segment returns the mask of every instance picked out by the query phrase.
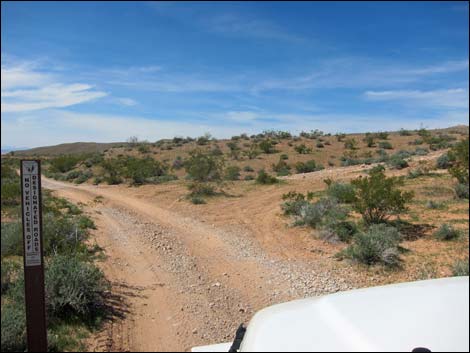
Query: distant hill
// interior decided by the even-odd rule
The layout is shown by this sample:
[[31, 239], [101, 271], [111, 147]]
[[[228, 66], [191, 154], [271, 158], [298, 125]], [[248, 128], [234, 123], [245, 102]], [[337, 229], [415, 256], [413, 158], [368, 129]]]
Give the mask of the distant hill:
[[115, 147], [119, 147], [127, 144], [123, 142], [109, 143], [79, 142], [75, 143], [68, 143], [51, 146], [40, 147], [24, 150], [14, 151], [14, 155], [19, 156], [52, 156], [66, 154], [74, 154], [91, 153], [102, 152], [108, 149]]

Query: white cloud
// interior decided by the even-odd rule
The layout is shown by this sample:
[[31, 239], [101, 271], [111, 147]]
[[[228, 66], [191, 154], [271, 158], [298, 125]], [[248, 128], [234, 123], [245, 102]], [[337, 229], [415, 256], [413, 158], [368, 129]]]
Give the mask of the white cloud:
[[398, 101], [429, 106], [429, 107], [458, 108], [468, 109], [469, 103], [469, 93], [467, 89], [461, 88], [456, 89], [436, 90], [429, 91], [411, 90], [374, 91], [368, 91], [364, 94], [367, 99], [375, 101]]
[[128, 106], [128, 107], [137, 105], [139, 103], [133, 99], [129, 98], [116, 98], [115, 101], [119, 104], [124, 106]]
[[106, 96], [106, 92], [94, 90], [92, 85], [76, 83], [68, 84], [57, 82], [58, 78], [51, 74], [40, 72], [30, 65], [21, 64], [16, 66], [1, 68], [1, 112], [21, 112], [32, 111], [51, 108], [57, 108], [66, 107], [86, 102]]

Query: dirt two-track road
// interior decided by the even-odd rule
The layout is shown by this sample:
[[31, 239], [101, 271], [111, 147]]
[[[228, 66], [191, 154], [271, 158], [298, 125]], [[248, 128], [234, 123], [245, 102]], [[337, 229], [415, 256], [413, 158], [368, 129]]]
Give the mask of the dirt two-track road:
[[[307, 181], [294, 178], [284, 187], [266, 187], [261, 191], [253, 190], [241, 198], [223, 198], [205, 206], [205, 214], [201, 214], [201, 209], [184, 201], [178, 203], [178, 198], [163, 188], [159, 197], [151, 185], [143, 187], [76, 185], [43, 178], [43, 186], [54, 191], [57, 196], [85, 204], [85, 211], [92, 216], [97, 226], [90, 240], [104, 249], [105, 260], [97, 262], [112, 284], [109, 301], [113, 309], [110, 319], [106, 320], [102, 330], [90, 337], [88, 349], [96, 351], [186, 351], [195, 346], [233, 340], [235, 330], [241, 322], [247, 323], [255, 312], [269, 305], [299, 298], [350, 289], [358, 286], [353, 269], [332, 259], [328, 252], [328, 245], [311, 244], [311, 237], [287, 226], [280, 214], [279, 205], [282, 193], [292, 189], [301, 190], [304, 182], [311, 188], [318, 178], [318, 186], [332, 172], [327, 170], [317, 175], [307, 176]], [[341, 175], [357, 176], [357, 168], [342, 168]], [[188, 191], [179, 186], [181, 193]], [[173, 207], [177, 203], [184, 206]]]

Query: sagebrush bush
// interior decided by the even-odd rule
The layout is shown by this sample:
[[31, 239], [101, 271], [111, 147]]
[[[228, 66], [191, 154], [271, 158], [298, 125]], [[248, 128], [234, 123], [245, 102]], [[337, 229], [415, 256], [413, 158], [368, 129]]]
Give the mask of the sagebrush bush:
[[441, 202], [430, 200], [426, 202], [426, 208], [431, 209], [442, 209], [446, 208], [446, 204], [443, 202]]
[[224, 163], [223, 159], [217, 156], [210, 155], [200, 150], [195, 150], [190, 152], [190, 156], [185, 162], [184, 166], [189, 177], [189, 178], [198, 182], [219, 181], [222, 179]]
[[348, 183], [332, 182], [328, 184], [327, 191], [327, 195], [331, 197], [336, 198], [339, 202], [344, 203], [352, 203], [355, 199], [355, 191], [354, 186]]
[[239, 180], [240, 176], [240, 167], [236, 166], [230, 166], [226, 168], [225, 173], [225, 179], [227, 180], [236, 181], [234, 180]]
[[399, 169], [397, 170], [403, 169], [409, 166], [407, 161], [399, 155], [393, 155], [389, 160], [387, 163], [394, 169]]
[[260, 184], [274, 184], [279, 182], [279, 180], [275, 177], [270, 175], [263, 170], [265, 169], [263, 169], [259, 171], [256, 179], [256, 182]]
[[21, 256], [23, 253], [23, 248], [22, 227], [21, 222], [18, 221], [14, 222], [1, 222], [1, 254], [2, 258], [6, 256], [13, 256], [11, 255]]
[[87, 319], [99, 313], [104, 304], [104, 293], [109, 287], [101, 270], [92, 264], [81, 261], [75, 257], [58, 255], [53, 257], [48, 264], [45, 277], [46, 287], [47, 309], [50, 315], [55, 317], [62, 318], [70, 314], [80, 316]]
[[449, 240], [453, 240], [459, 238], [460, 234], [460, 232], [451, 226], [447, 224], [443, 224], [434, 234], [434, 235], [437, 239], [446, 241]]
[[252, 172], [255, 170], [250, 166], [245, 166], [243, 169], [243, 171], [248, 172]]
[[353, 222], [349, 221], [333, 221], [323, 226], [320, 233], [320, 237], [325, 240], [332, 243], [341, 242], [346, 242], [346, 243], [350, 242], [353, 237], [358, 231], [357, 225]]
[[213, 185], [204, 183], [195, 182], [188, 184], [188, 188], [191, 192], [189, 193], [190, 197], [199, 196], [199, 197], [204, 196], [211, 196], [216, 195], [215, 187]]
[[451, 162], [448, 154], [446, 152], [439, 157], [438, 158], [436, 162], [436, 165], [438, 169], [447, 169], [451, 166]]
[[2, 351], [11, 352], [24, 352], [26, 349], [26, 321], [23, 303], [11, 303], [2, 303], [1, 314], [1, 347]]
[[377, 225], [373, 225], [365, 232], [359, 232], [355, 235], [353, 244], [342, 252], [342, 256], [349, 258], [353, 260], [367, 265], [380, 264], [390, 267], [398, 267], [401, 261], [399, 254], [399, 244], [401, 236], [397, 229], [383, 224], [379, 224]]
[[302, 162], [298, 162], [295, 164], [295, 168], [298, 174], [299, 173], [307, 173], [317, 171], [324, 169], [324, 168], [321, 164], [317, 164], [314, 160], [308, 160], [310, 161]]
[[391, 143], [387, 141], [380, 141], [378, 145], [380, 147], [378, 148], [387, 149], [393, 149], [393, 147]]
[[306, 203], [301, 206], [300, 207], [296, 215], [295, 225], [305, 225], [316, 228], [322, 225], [345, 220], [349, 212], [345, 208], [338, 204], [335, 199], [327, 198], [323, 198], [314, 203]]
[[206, 202], [202, 197], [198, 196], [194, 196], [190, 197], [190, 199], [191, 203], [196, 204], [205, 204]]
[[246, 175], [244, 178], [244, 180], [249, 181], [249, 180], [253, 180], [256, 178], [252, 175]]
[[454, 276], [469, 276], [469, 260], [468, 258], [464, 260], [457, 260], [454, 264], [452, 270], [453, 277]]
[[302, 154], [308, 154], [312, 152], [312, 150], [311, 148], [306, 146], [306, 145], [302, 143], [302, 144], [295, 146], [294, 149], [297, 153]]
[[465, 184], [457, 183], [454, 188], [456, 193], [457, 197], [461, 199], [469, 199], [469, 185], [467, 184]]

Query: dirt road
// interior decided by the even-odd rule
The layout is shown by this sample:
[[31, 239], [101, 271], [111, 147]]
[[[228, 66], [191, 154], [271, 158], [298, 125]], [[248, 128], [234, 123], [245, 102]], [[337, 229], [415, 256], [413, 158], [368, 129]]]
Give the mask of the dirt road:
[[96, 241], [105, 251], [106, 260], [99, 264], [113, 285], [112, 290], [116, 314], [114, 318], [98, 336], [90, 340], [90, 348], [97, 351], [110, 350], [127, 351], [168, 351], [187, 350], [193, 346], [232, 340], [235, 331], [239, 324], [248, 321], [254, 312], [269, 305], [314, 293], [329, 292], [350, 288], [347, 282], [335, 284], [326, 271], [316, 274], [291, 261], [287, 262], [270, 258], [261, 248], [250, 242], [250, 237], [243, 237], [202, 221], [167, 210], [148, 201], [117, 192], [114, 187], [69, 184], [43, 178], [43, 186], [72, 201], [86, 204], [85, 209], [93, 216], [98, 229], [93, 235]]
[[[290, 177], [287, 185], [258, 188], [245, 193], [243, 197], [223, 198], [202, 207], [196, 207], [186, 202], [176, 202], [185, 189], [181, 185], [147, 186], [140, 187], [76, 185], [43, 178], [43, 186], [72, 201], [85, 203], [85, 211], [91, 214], [98, 226], [93, 235], [94, 239], [104, 250], [107, 258], [99, 264], [112, 284], [113, 305], [116, 312], [113, 319], [106, 323], [104, 330], [90, 340], [90, 349], [97, 351], [174, 351], [187, 350], [194, 346], [232, 340], [239, 323], [247, 322], [256, 311], [269, 305], [293, 299], [345, 290], [358, 286], [357, 271], [330, 259], [337, 249], [328, 249], [330, 245], [312, 239], [308, 231], [289, 228], [279, 213], [281, 194], [291, 189], [302, 191], [323, 188], [323, 179], [328, 176], [355, 177], [364, 167], [355, 166]], [[373, 285], [373, 276], [366, 275], [368, 283], [358, 285]]]

